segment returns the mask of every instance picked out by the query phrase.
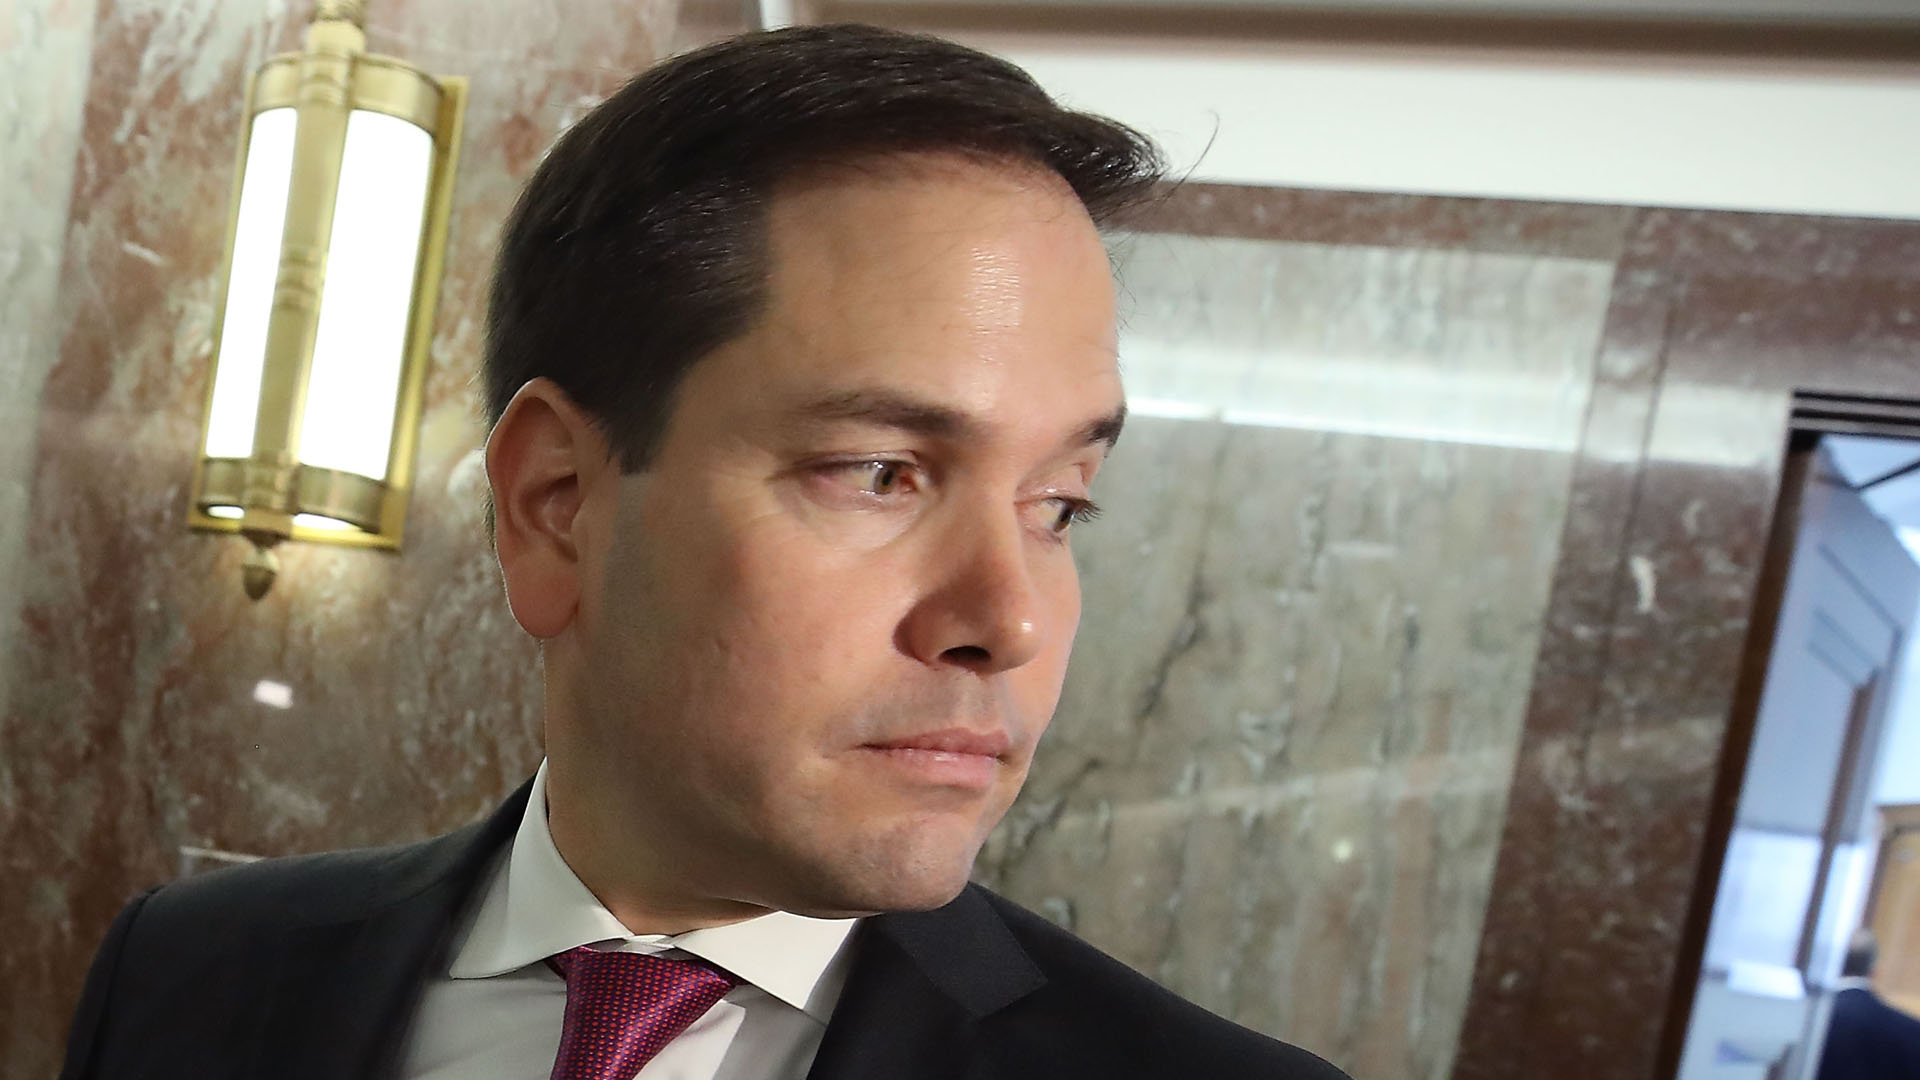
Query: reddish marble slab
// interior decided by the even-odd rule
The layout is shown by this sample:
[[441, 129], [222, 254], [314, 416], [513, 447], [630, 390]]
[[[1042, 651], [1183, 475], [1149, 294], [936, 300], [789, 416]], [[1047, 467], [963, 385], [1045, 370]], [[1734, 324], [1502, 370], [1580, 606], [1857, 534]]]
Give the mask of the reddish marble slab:
[[[103, 0], [98, 9], [61, 280], [62, 344], [40, 399], [17, 633], [0, 732], [0, 863], [13, 887], [0, 891], [0, 922], [24, 929], [0, 944], [0, 1075], [52, 1076], [86, 963], [110, 917], [133, 891], [177, 874], [184, 845], [272, 855], [424, 837], [474, 818], [531, 771], [539, 756], [536, 651], [507, 615], [484, 533], [478, 426], [471, 394], [493, 246], [516, 190], [556, 132], [625, 79], [665, 53], [744, 27], [741, 5], [708, 0], [552, 7], [491, 0], [385, 0], [371, 5], [370, 47], [472, 81], [405, 553], [290, 547], [277, 588], [259, 604], [240, 593], [241, 540], [189, 533], [184, 508], [210, 369], [208, 349], [245, 77], [269, 53], [295, 47], [311, 6], [232, 0], [186, 6]], [[263, 680], [286, 686], [290, 708], [255, 700]]]
[[[1456, 1076], [1530, 1078], [1543, 1070], [1601, 1080], [1654, 1077], [1671, 1067], [1696, 971], [1685, 966], [1700, 933], [1725, 837], [1707, 833], [1733, 702], [1785, 451], [1791, 394], [1804, 389], [1920, 399], [1920, 224], [1649, 210], [1640, 215], [1621, 269], [1605, 350], [1657, 364], [1644, 452], [1624, 466], [1591, 420], [1558, 578], [1521, 760]], [[1611, 527], [1586, 528], [1595, 507], [1604, 507]]]
[[1545, 969], [1545, 924], [1535, 916], [1551, 900], [1560, 832], [1551, 826], [1577, 797], [1578, 749], [1590, 735], [1593, 706], [1607, 657], [1608, 633], [1620, 601], [1620, 565], [1663, 362], [1666, 326], [1671, 306], [1669, 281], [1658, 273], [1629, 266], [1618, 271], [1572, 484], [1569, 511], [1536, 666], [1526, 726], [1517, 760], [1493, 892], [1484, 926], [1470, 1004], [1454, 1075], [1461, 1078], [1524, 1075], [1510, 1041], [1529, 1028]]

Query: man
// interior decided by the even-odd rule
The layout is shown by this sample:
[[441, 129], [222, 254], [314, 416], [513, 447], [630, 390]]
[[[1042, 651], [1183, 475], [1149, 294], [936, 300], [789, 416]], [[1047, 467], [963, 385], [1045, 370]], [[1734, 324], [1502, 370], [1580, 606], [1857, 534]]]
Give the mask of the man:
[[1856, 930], [1843, 963], [1839, 991], [1834, 996], [1816, 1080], [1920, 1080], [1920, 1020], [1883, 1001], [1872, 988], [1871, 978], [1878, 954], [1877, 943], [1870, 929]]
[[131, 903], [106, 935], [74, 1024], [66, 1076], [693, 1077], [1338, 1077], [1326, 1063], [1189, 1005], [1030, 913], [966, 883], [977, 850], [1016, 794], [1058, 698], [1080, 606], [1068, 530], [1094, 513], [1089, 490], [1125, 413], [1115, 359], [1113, 286], [1096, 224], [1143, 195], [1157, 177], [1155, 151], [1126, 128], [1059, 108], [1018, 69], [958, 46], [863, 27], [826, 27], [750, 35], [665, 63], [634, 81], [566, 135], [536, 173], [508, 225], [491, 300], [485, 373], [495, 542], [512, 613], [544, 645], [546, 763], [488, 822], [418, 846], [266, 862], [170, 884]]

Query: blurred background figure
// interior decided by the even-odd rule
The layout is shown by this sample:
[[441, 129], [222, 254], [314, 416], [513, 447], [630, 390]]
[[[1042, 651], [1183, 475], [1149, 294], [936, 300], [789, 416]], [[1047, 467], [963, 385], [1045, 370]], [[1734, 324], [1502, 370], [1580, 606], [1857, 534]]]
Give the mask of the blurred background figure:
[[1843, 987], [1835, 996], [1817, 1080], [1902, 1080], [1920, 1076], [1920, 1020], [1885, 1002], [1875, 991], [1871, 982], [1878, 951], [1873, 932], [1863, 929], [1853, 934], [1843, 968]]

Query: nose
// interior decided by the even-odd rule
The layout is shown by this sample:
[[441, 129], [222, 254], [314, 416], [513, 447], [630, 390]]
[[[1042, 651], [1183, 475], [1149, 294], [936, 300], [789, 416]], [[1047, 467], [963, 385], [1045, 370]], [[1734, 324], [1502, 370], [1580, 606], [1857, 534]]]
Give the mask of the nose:
[[900, 627], [905, 650], [928, 665], [960, 667], [977, 674], [995, 674], [1023, 666], [1039, 656], [1048, 624], [1031, 562], [1030, 541], [1016, 516], [1008, 513], [1003, 521], [978, 518], [936, 540], [931, 546], [927, 579], [934, 584], [912, 608]]

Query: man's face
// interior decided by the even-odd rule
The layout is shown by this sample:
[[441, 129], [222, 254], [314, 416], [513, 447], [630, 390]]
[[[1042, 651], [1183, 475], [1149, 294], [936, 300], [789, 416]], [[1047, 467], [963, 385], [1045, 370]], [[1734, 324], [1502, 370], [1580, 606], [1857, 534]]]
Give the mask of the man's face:
[[1116, 365], [1110, 268], [1095, 228], [1064, 183], [1025, 171], [933, 157], [838, 173], [776, 197], [770, 210], [770, 305], [750, 332], [697, 363], [682, 384], [656, 460], [646, 472], [607, 480], [601, 550], [585, 550], [578, 625], [580, 666], [564, 689], [574, 730], [553, 736], [576, 757], [565, 768], [592, 790], [599, 828], [643, 830], [672, 873], [713, 897], [822, 915], [940, 906], [963, 886], [980, 845], [1016, 795], [1057, 702], [1081, 606], [1067, 535], [1116, 432], [1123, 398]]

